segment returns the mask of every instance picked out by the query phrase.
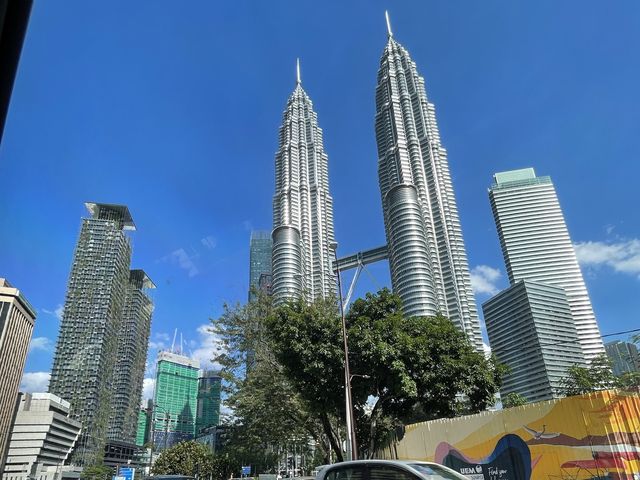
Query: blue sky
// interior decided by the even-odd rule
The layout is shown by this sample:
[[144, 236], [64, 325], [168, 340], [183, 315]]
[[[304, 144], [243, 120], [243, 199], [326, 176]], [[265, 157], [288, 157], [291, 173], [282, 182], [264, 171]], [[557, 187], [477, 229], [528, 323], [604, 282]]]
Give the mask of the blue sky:
[[[128, 204], [137, 225], [133, 237], [133, 268], [144, 268], [156, 284], [151, 355], [170, 343], [175, 327], [182, 332], [187, 352], [205, 360], [213, 342], [202, 327], [228, 303], [247, 299], [249, 230], [270, 228], [274, 157], [282, 111], [295, 83], [295, 58], [301, 57], [303, 85], [312, 98], [324, 135], [335, 207], [335, 231], [343, 254], [385, 243], [376, 170], [377, 156], [373, 129], [375, 75], [386, 38], [384, 10], [389, 9], [396, 39], [407, 47], [426, 81], [428, 97], [435, 103], [443, 143], [447, 150], [479, 304], [508, 283], [487, 196], [493, 172], [531, 166], [554, 180], [573, 240], [577, 243], [592, 301], [603, 333], [637, 328], [640, 305], [640, 227], [638, 222], [640, 159], [640, 3], [632, 1], [603, 4], [598, 1], [459, 1], [209, 2], [129, 1], [69, 2], [35, 2], [0, 151], [1, 273], [23, 292], [39, 312], [26, 368], [25, 388], [42, 388], [50, 368], [71, 261], [86, 201]], [[359, 294], [390, 283], [386, 264], [372, 266], [360, 279]]]

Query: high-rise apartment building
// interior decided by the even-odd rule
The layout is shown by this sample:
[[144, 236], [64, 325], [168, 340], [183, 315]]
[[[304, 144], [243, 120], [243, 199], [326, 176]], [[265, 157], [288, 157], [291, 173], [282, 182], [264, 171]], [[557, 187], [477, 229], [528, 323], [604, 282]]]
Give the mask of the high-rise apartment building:
[[55, 475], [47, 475], [48, 470], [55, 470], [63, 465], [79, 434], [81, 426], [80, 422], [69, 418], [70, 403], [55, 395], [47, 393], [27, 393], [22, 397], [13, 427], [6, 464], [3, 473], [3, 480], [27, 480], [35, 478], [55, 477]]
[[275, 159], [275, 194], [273, 200], [273, 222], [272, 291], [276, 301], [298, 298], [303, 298], [309, 301], [336, 295], [336, 279], [332, 267], [334, 234], [333, 217], [333, 201], [329, 192], [328, 159], [324, 149], [322, 132], [310, 98], [302, 87], [298, 63], [298, 75], [295, 89], [288, 100], [279, 134], [279, 147]]
[[122, 325], [122, 317], [130, 274], [131, 246], [126, 231], [136, 229], [127, 206], [96, 203], [86, 203], [91, 216], [83, 219], [70, 273], [63, 314], [56, 346], [49, 391], [69, 401], [71, 417], [82, 422], [82, 432], [72, 455], [72, 463], [79, 465], [91, 465], [99, 462], [103, 455], [113, 398], [113, 374], [116, 363]]
[[584, 356], [579, 344], [575, 325], [565, 293], [562, 287], [526, 280], [520, 280], [513, 285], [499, 293], [483, 304], [484, 317], [491, 347], [499, 362], [509, 367], [510, 371], [504, 377], [501, 392], [502, 399], [510, 393], [518, 393], [532, 402], [562, 397], [562, 379], [566, 377], [568, 368], [574, 365], [585, 365]]
[[461, 329], [478, 349], [482, 348], [481, 332], [469, 274], [468, 264], [446, 152], [441, 143], [433, 104], [428, 101], [424, 82], [407, 50], [394, 39], [387, 17], [388, 39], [381, 59], [377, 77], [375, 126], [378, 154], [378, 170], [393, 290], [402, 298], [404, 312], [409, 315], [428, 316], [442, 313]]
[[266, 231], [252, 231], [250, 242], [250, 262], [249, 285], [249, 300], [254, 299], [254, 290], [260, 290], [260, 279], [262, 275], [271, 275], [272, 267], [272, 247], [273, 243], [271, 237], [271, 233]]
[[122, 314], [122, 325], [119, 334], [113, 384], [113, 410], [109, 418], [108, 440], [130, 443], [135, 443], [139, 408], [142, 391], [153, 307], [152, 301], [149, 295], [149, 290], [156, 287], [143, 270], [130, 270]]
[[604, 353], [604, 348], [591, 303], [569, 234], [554, 186], [548, 176], [537, 177], [533, 167], [494, 174], [494, 183], [488, 191], [509, 279], [512, 285], [522, 279], [563, 287], [575, 322], [579, 342], [588, 363], [595, 357]]
[[609, 342], [604, 345], [607, 355], [611, 362], [614, 375], [619, 376], [627, 373], [640, 372], [640, 355], [637, 347], [634, 343], [618, 341]]
[[153, 419], [152, 424], [154, 446], [157, 450], [167, 448], [181, 441], [194, 439], [198, 393], [199, 362], [175, 353], [163, 351], [158, 354], [157, 361]]
[[217, 372], [211, 371], [205, 371], [199, 379], [197, 402], [196, 425], [196, 434], [200, 433], [202, 430], [219, 425], [220, 421], [221, 387], [221, 378]]
[[0, 473], [2, 472], [12, 423], [16, 410], [18, 399], [18, 392], [31, 339], [36, 316], [35, 311], [19, 290], [11, 286], [6, 279], [0, 277], [0, 418]]

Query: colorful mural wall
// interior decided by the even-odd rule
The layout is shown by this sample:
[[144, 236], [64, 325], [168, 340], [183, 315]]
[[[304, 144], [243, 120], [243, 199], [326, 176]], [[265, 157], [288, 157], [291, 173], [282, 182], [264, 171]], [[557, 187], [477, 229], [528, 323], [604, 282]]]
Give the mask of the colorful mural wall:
[[450, 466], [473, 480], [553, 480], [611, 479], [640, 480], [640, 394], [615, 391], [604, 391], [586, 395], [578, 396], [452, 419], [444, 419], [410, 425], [405, 428], [403, 436], [377, 455], [382, 458], [415, 459], [433, 461]]

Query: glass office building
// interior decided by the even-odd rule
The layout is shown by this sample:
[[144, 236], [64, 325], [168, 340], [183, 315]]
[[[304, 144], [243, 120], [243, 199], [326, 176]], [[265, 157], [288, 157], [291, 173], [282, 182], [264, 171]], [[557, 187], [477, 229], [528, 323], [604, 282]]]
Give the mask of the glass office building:
[[590, 362], [594, 357], [605, 353], [600, 333], [589, 296], [553, 183], [548, 176], [537, 177], [533, 167], [494, 174], [494, 183], [488, 191], [509, 279], [512, 285], [520, 280], [528, 280], [563, 287], [574, 319], [579, 341], [586, 361]]
[[254, 290], [260, 290], [260, 277], [263, 275], [271, 275], [272, 265], [272, 244], [271, 233], [267, 231], [252, 231], [250, 242], [250, 261], [249, 284], [249, 300], [254, 299]]
[[532, 402], [546, 400], [563, 396], [562, 391], [562, 379], [566, 376], [568, 368], [573, 365], [585, 365], [583, 353], [578, 340], [577, 332], [566, 295], [562, 287], [526, 280], [520, 280], [487, 301], [482, 306], [492, 353], [496, 355], [499, 362], [509, 367], [511, 371], [504, 376], [501, 391], [502, 398], [513, 392], [520, 394]]
[[220, 421], [221, 387], [222, 379], [217, 372], [209, 371], [205, 371], [199, 381], [197, 405], [196, 424], [196, 433], [200, 433], [202, 430], [219, 425]]

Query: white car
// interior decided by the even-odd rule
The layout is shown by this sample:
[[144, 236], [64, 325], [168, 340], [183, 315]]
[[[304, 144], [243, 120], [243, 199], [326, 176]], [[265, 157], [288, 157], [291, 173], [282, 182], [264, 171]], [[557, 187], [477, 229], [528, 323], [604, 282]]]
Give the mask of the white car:
[[469, 480], [465, 476], [447, 467], [431, 462], [404, 460], [356, 460], [321, 467], [316, 476], [316, 480]]

